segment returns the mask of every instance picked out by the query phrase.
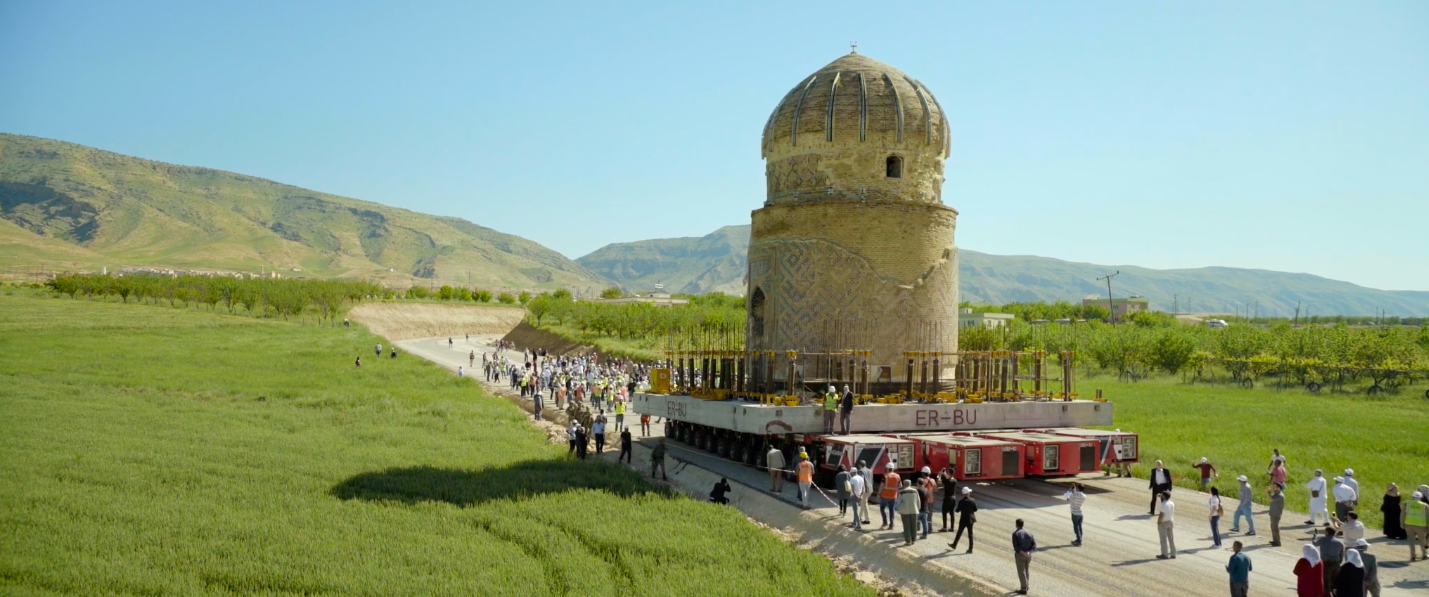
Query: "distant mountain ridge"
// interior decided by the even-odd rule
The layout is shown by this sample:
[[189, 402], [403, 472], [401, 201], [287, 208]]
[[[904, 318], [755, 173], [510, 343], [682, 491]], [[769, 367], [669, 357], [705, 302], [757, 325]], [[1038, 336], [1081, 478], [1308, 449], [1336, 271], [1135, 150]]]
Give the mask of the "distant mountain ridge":
[[[1086, 295], [1106, 296], [1106, 286], [1094, 278], [1120, 269], [1113, 283], [1113, 294], [1121, 299], [1133, 294], [1149, 299], [1153, 309], [1186, 312], [1254, 312], [1258, 305], [1261, 316], [1293, 316], [1298, 301], [1304, 314], [1374, 315], [1380, 309], [1397, 316], [1429, 316], [1429, 292], [1378, 290], [1307, 274], [1223, 267], [1160, 270], [1127, 265], [1095, 265], [1034, 256], [1000, 256], [959, 249], [960, 292], [962, 301], [995, 304], [1037, 301], [1079, 301]], [[705, 237], [658, 239], [608, 245], [575, 261], [633, 291], [648, 291], [660, 280], [672, 292], [704, 292], [712, 290], [743, 294], [750, 226], [726, 226]]]
[[396, 285], [458, 283], [496, 289], [574, 288], [596, 292], [612, 283], [552, 250], [531, 241], [456, 218], [427, 215], [385, 205], [327, 194], [250, 176], [206, 168], [171, 165], [54, 140], [0, 133], [0, 266], [69, 269], [130, 266], [243, 271], [278, 270], [289, 276], [372, 278]]

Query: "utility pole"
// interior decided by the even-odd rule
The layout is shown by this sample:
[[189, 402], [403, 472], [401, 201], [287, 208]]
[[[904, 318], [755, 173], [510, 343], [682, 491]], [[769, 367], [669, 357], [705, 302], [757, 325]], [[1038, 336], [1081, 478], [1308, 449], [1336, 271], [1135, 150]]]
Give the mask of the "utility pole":
[[1179, 294], [1173, 294], [1173, 317], [1179, 314]]
[[1105, 280], [1107, 284], [1108, 294], [1109, 319], [1114, 323], [1116, 319], [1112, 294], [1112, 285], [1111, 278], [1120, 274], [1119, 270], [1115, 272], [1115, 273], [1096, 278], [1098, 281]]

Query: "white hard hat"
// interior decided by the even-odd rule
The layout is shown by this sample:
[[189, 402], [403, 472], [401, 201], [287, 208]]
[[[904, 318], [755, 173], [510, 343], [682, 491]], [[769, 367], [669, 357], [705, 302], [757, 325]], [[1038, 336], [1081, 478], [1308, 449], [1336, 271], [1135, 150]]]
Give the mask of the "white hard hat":
[[1208, 461], [1209, 460], [1205, 457], [1201, 457], [1200, 462], [1203, 463], [1207, 463]]
[[921, 470], [922, 475], [923, 474], [931, 474], [931, 468], [927, 466], [923, 466]]
[[835, 392], [836, 390], [834, 386], [832, 385], [831, 384], [828, 388], [828, 391], [831, 393]]
[[1247, 482], [1248, 480], [1246, 476], [1242, 475], [1237, 477], [1237, 480], [1241, 482]]
[[1343, 481], [1343, 477], [1338, 477], [1338, 476], [1333, 479], [1336, 483], [1342, 483]]
[[1417, 491], [1413, 493], [1411, 497], [1416, 500], [1424, 499], [1423, 498], [1423, 494]]
[[969, 494], [972, 492], [972, 488], [970, 487], [964, 486], [961, 491], [965, 495]]
[[1353, 469], [1348, 468], [1344, 470], [1344, 475], [1348, 476], [1352, 476], [1355, 474], [1354, 473]]

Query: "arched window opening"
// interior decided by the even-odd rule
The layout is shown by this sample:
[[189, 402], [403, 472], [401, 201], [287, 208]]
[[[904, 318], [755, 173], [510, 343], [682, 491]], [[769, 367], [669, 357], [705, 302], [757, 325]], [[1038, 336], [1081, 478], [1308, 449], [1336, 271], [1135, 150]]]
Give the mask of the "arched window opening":
[[765, 321], [765, 309], [766, 297], [761, 288], [756, 287], [755, 291], [752, 294], [749, 303], [749, 313], [751, 324], [751, 332], [754, 338], [760, 338], [764, 335]]
[[889, 156], [886, 161], [886, 176], [890, 178], [901, 178], [902, 172], [902, 159], [898, 156]]

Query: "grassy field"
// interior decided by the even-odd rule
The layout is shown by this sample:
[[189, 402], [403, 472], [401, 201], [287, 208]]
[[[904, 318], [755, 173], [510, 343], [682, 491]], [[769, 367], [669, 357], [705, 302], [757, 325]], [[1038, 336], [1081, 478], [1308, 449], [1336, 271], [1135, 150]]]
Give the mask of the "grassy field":
[[318, 595], [467, 594], [492, 595], [872, 595], [872, 590], [837, 574], [822, 556], [789, 546], [751, 524], [737, 511], [658, 492], [626, 468], [564, 459], [564, 447], [549, 446], [518, 409], [416, 358], [372, 359], [370, 349], [379, 339], [362, 331], [300, 326], [203, 312], [89, 301], [0, 296], [0, 498], [0, 593], [43, 595]]
[[1429, 400], [1423, 399], [1424, 384], [1404, 389], [1398, 394], [1372, 398], [1362, 395], [1313, 395], [1298, 389], [1278, 391], [1273, 388], [1244, 389], [1227, 385], [1185, 384], [1174, 378], [1154, 378], [1127, 384], [1105, 376], [1081, 380], [1082, 394], [1090, 394], [1092, 388], [1103, 388], [1116, 406], [1116, 427], [1141, 433], [1142, 463], [1136, 469], [1137, 476], [1145, 478], [1156, 459], [1162, 459], [1183, 487], [1198, 487], [1200, 473], [1190, 466], [1206, 456], [1220, 471], [1219, 489], [1234, 492], [1238, 475], [1245, 474], [1257, 488], [1257, 501], [1265, 503], [1266, 471], [1272, 449], [1279, 448], [1288, 460], [1287, 507], [1302, 512], [1308, 507], [1308, 492], [1302, 486], [1319, 467], [1329, 479], [1352, 467], [1363, 491], [1360, 510], [1366, 524], [1379, 525], [1382, 519], [1378, 510], [1387, 483], [1394, 481], [1404, 490], [1429, 481]]

